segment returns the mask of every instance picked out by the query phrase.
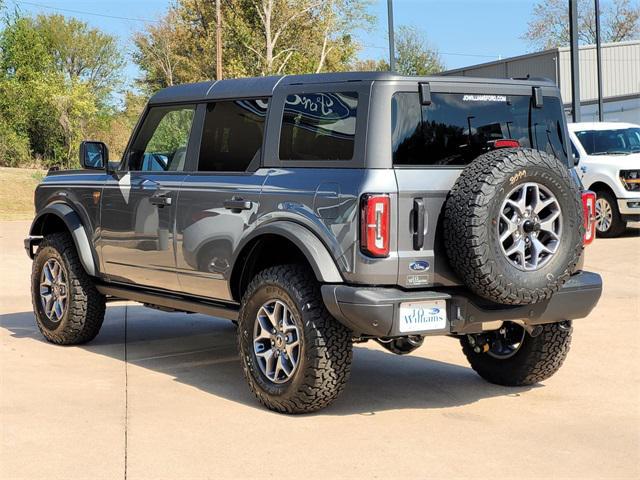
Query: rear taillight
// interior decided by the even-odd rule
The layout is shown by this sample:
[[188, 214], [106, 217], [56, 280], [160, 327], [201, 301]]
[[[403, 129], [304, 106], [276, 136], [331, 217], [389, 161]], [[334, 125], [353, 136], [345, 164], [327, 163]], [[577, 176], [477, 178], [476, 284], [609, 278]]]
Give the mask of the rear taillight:
[[361, 232], [360, 237], [361, 251], [367, 255], [374, 257], [387, 257], [389, 254], [389, 246], [390, 200], [388, 195], [372, 194], [363, 195], [361, 202], [360, 222]]
[[584, 222], [585, 232], [583, 242], [585, 246], [591, 244], [595, 238], [596, 234], [595, 226], [596, 228], [596, 194], [591, 191], [582, 191], [582, 198]]

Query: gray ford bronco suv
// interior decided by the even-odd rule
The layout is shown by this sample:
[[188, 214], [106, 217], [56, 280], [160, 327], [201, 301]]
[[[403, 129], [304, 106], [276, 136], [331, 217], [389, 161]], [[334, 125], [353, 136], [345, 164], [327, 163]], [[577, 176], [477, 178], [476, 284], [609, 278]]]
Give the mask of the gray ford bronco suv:
[[341, 393], [349, 375], [353, 342], [375, 341], [394, 354], [409, 354], [430, 334], [457, 337], [472, 368], [491, 383], [516, 386], [537, 383], [556, 373], [568, 353], [573, 320], [587, 316], [601, 297], [601, 276], [582, 270], [583, 249], [594, 237], [594, 193], [583, 191], [575, 174], [559, 90], [546, 81], [401, 76], [389, 73], [342, 73], [226, 80], [171, 87], [151, 97], [119, 164], [109, 162], [107, 146], [97, 141], [80, 144], [82, 170], [50, 172], [35, 191], [36, 216], [24, 245], [33, 262], [32, 295], [37, 325], [47, 340], [59, 344], [80, 344], [98, 335], [108, 301], [126, 299], [164, 310], [203, 313], [236, 321], [239, 356], [250, 390], [267, 408], [286, 413], [312, 412], [328, 405]]

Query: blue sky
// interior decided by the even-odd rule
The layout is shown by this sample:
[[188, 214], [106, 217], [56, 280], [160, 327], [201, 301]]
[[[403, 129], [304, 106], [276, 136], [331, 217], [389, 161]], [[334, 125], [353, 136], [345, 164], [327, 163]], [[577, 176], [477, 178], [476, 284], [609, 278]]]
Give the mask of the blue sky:
[[[529, 46], [519, 38], [526, 29], [529, 16], [535, 0], [394, 0], [394, 17], [396, 26], [409, 25], [419, 28], [433, 46], [440, 51], [447, 68], [455, 68], [526, 53]], [[102, 1], [80, 0], [4, 0], [9, 8], [18, 5], [23, 12], [55, 12], [79, 18], [118, 37], [124, 51], [129, 51], [131, 46], [129, 39], [132, 33], [145, 27], [143, 21], [110, 18], [62, 10], [78, 10], [98, 14], [147, 20], [158, 20], [170, 4], [172, 0], [114, 0]], [[371, 11], [378, 16], [377, 25], [369, 32], [360, 32], [358, 36], [364, 47], [360, 58], [388, 58], [387, 21], [387, 0], [375, 0]], [[134, 65], [130, 64], [126, 71], [127, 80], [131, 81], [139, 73]]]

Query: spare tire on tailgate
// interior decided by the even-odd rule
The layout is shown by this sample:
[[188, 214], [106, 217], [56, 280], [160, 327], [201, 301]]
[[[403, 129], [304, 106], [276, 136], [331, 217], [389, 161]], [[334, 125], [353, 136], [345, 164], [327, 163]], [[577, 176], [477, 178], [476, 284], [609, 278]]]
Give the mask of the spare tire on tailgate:
[[537, 303], [550, 298], [562, 285], [574, 270], [582, 252], [584, 231], [582, 205], [578, 185], [571, 179], [567, 166], [555, 157], [546, 153], [524, 148], [511, 148], [492, 151], [480, 156], [465, 168], [452, 189], [445, 203], [443, 224], [446, 249], [451, 266], [463, 282], [475, 293], [494, 302], [513, 305]]

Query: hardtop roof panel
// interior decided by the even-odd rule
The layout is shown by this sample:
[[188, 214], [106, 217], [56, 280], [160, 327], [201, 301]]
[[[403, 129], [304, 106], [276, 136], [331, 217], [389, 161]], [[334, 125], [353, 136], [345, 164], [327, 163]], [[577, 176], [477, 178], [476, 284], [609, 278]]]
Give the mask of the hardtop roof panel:
[[353, 82], [393, 81], [430, 82], [463, 83], [472, 84], [486, 83], [494, 84], [542, 85], [556, 87], [552, 82], [539, 79], [521, 80], [471, 77], [439, 76], [427, 76], [423, 77], [398, 75], [390, 72], [340, 72], [329, 73], [241, 78], [202, 82], [169, 87], [159, 91], [151, 97], [149, 104], [155, 104], [181, 102], [191, 102], [229, 98], [252, 97], [267, 97], [272, 95], [276, 85], [290, 85]]

